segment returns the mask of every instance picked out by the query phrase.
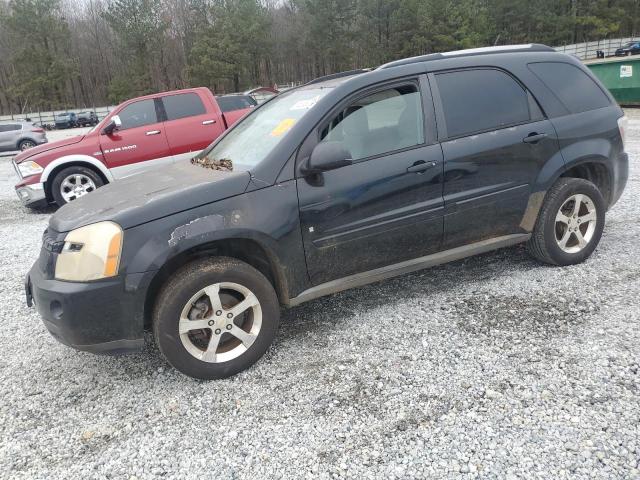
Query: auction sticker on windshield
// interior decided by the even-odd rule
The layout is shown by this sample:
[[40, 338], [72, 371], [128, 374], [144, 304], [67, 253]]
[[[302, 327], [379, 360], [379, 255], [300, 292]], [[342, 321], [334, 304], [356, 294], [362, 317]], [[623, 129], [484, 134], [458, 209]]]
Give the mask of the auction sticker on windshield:
[[295, 104], [289, 109], [293, 111], [298, 110], [306, 110], [311, 108], [316, 104], [320, 97], [321, 96], [316, 96], [314, 97], [309, 99], [303, 100], [301, 100], [295, 103]]
[[275, 137], [280, 136], [290, 130], [295, 123], [297, 119], [290, 118], [286, 118], [279, 123], [271, 132], [271, 136]]

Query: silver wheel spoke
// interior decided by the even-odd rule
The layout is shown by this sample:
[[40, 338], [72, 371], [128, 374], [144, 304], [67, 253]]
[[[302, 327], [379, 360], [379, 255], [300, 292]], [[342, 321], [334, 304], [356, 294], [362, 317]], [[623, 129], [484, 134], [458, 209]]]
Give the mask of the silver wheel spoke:
[[181, 335], [189, 332], [189, 331], [208, 328], [209, 329], [211, 328], [208, 323], [209, 320], [191, 320], [187, 318], [181, 318], [179, 324], [179, 332]]
[[222, 306], [219, 294], [220, 288], [220, 284], [216, 284], [205, 288], [205, 293], [209, 298], [212, 308], [214, 312], [222, 310]]
[[233, 325], [232, 329], [227, 332], [231, 334], [240, 340], [245, 347], [248, 348], [252, 345], [257, 337], [253, 333], [248, 333], [235, 325]]
[[560, 222], [568, 225], [569, 221], [570, 220], [568, 216], [566, 216], [561, 210], [557, 212], [556, 218], [556, 222]]
[[563, 236], [558, 242], [561, 248], [565, 248], [566, 245], [571, 235], [571, 233], [568, 228], [567, 228], [563, 235]]
[[576, 216], [580, 214], [579, 213], [583, 200], [583, 195], [581, 194], [576, 194], [574, 198], [574, 206], [572, 215]]
[[245, 297], [245, 299], [235, 306], [229, 310], [233, 315], [235, 317], [236, 317], [248, 309], [259, 304], [257, 297], [251, 293]]
[[213, 334], [210, 340], [206, 350], [202, 354], [202, 360], [209, 362], [216, 362], [216, 355], [220, 340], [222, 336]]
[[582, 223], [587, 223], [591, 221], [595, 221], [597, 217], [596, 214], [595, 210], [577, 218]]
[[588, 243], [585, 239], [580, 230], [579, 229], [574, 232], [574, 233], [578, 241], [578, 244], [581, 249]]

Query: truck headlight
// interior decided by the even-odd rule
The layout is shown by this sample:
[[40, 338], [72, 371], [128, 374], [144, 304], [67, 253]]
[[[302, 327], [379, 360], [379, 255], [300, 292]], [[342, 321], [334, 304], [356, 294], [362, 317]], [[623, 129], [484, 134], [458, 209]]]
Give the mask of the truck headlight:
[[123, 232], [120, 226], [113, 222], [105, 221], [78, 228], [69, 232], [65, 238], [62, 251], [58, 256], [55, 268], [55, 278], [61, 280], [75, 281], [82, 282], [117, 276], [123, 240]]
[[22, 176], [25, 177], [41, 173], [43, 172], [43, 168], [40, 165], [33, 161], [27, 161], [17, 164], [17, 166]]

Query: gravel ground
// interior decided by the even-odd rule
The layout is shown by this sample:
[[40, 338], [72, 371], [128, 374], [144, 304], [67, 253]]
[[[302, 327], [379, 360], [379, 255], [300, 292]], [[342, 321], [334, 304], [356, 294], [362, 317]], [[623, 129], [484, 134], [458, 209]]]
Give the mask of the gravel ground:
[[626, 113], [631, 118], [628, 147], [632, 157], [631, 177], [624, 196], [609, 214], [601, 246], [584, 265], [555, 269], [532, 261], [521, 247], [499, 251], [314, 301], [286, 312], [274, 346], [257, 366], [229, 380], [206, 383], [192, 380], [169, 368], [151, 343], [143, 353], [122, 357], [93, 356], [63, 347], [48, 334], [34, 311], [25, 308], [22, 278], [37, 255], [49, 212], [35, 213], [22, 209], [13, 191], [14, 176], [8, 159], [0, 159], [0, 318], [4, 333], [0, 337], [0, 478], [306, 478], [640, 478], [640, 261], [640, 109]]

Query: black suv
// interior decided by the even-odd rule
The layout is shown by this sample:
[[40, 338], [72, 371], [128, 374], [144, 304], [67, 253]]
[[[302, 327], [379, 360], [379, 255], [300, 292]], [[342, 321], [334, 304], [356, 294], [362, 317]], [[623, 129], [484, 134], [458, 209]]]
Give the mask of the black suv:
[[77, 125], [82, 127], [89, 126], [93, 126], [98, 124], [99, 120], [95, 112], [91, 111], [84, 111], [77, 114]]
[[434, 54], [392, 62], [371, 71], [355, 71], [322, 78], [283, 93], [260, 106], [193, 160], [123, 179], [65, 206], [51, 217], [39, 259], [26, 277], [27, 303], [33, 300], [48, 329], [59, 341], [81, 350], [100, 352], [132, 351], [143, 346], [143, 330], [152, 329], [161, 352], [174, 367], [188, 375], [205, 379], [228, 377], [250, 366], [264, 354], [276, 334], [281, 306], [293, 306], [318, 297], [445, 262], [525, 242], [534, 258], [560, 266], [580, 263], [592, 254], [602, 235], [606, 211], [619, 199], [628, 177], [628, 159], [623, 146], [625, 117], [608, 92], [578, 60], [538, 44]]

